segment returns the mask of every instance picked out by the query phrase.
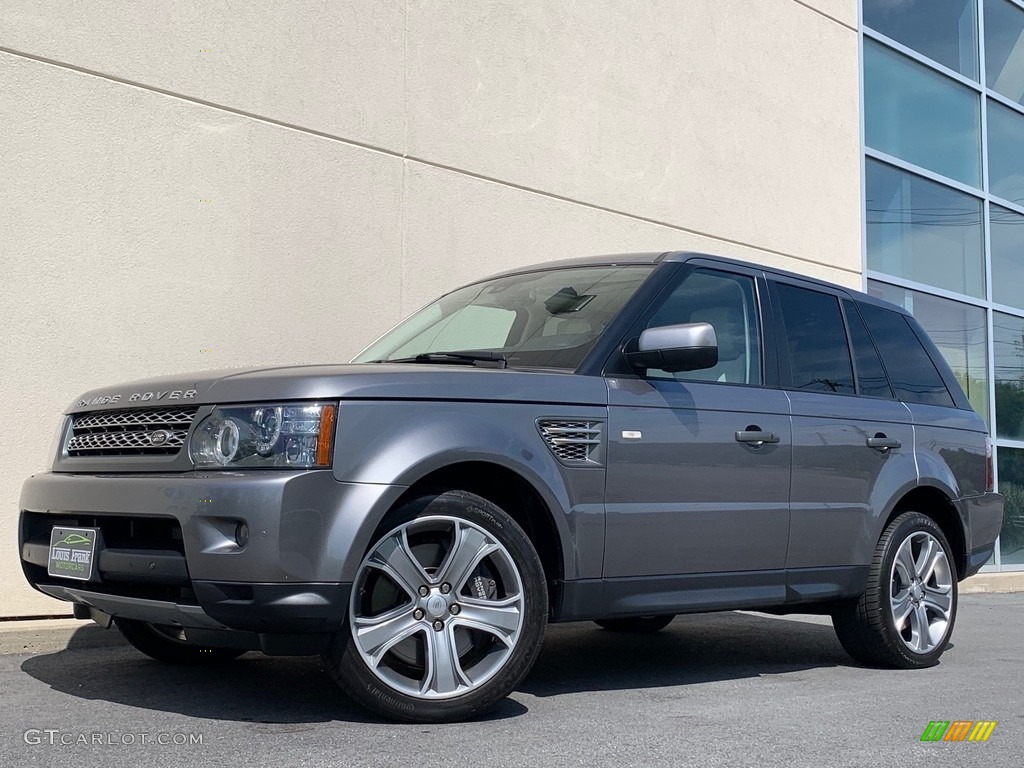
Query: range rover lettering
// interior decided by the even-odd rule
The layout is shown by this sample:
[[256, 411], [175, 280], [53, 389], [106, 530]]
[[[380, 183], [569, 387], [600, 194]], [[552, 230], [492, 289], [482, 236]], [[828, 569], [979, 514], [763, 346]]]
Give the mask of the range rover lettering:
[[902, 309], [856, 291], [776, 270], [693, 252], [592, 257], [519, 269], [454, 290], [403, 321], [348, 364], [212, 371], [103, 388], [77, 397], [65, 415], [51, 469], [26, 480], [20, 501], [20, 554], [25, 576], [37, 590], [73, 604], [75, 615], [118, 628], [132, 645], [161, 662], [210, 664], [254, 650], [269, 654], [321, 654], [329, 672], [353, 699], [388, 718], [438, 723], [473, 717], [504, 699], [532, 668], [548, 622], [589, 621], [618, 632], [656, 632], [679, 614], [737, 609], [830, 615], [842, 647], [863, 664], [904, 669], [934, 666], [949, 643], [957, 612], [957, 585], [989, 560], [1002, 521], [1002, 498], [993, 491], [988, 433], [947, 364], [917, 322]]

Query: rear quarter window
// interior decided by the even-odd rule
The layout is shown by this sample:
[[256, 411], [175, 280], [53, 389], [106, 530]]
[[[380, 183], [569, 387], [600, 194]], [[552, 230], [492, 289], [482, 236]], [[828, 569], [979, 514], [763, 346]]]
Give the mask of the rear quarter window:
[[905, 402], [944, 406], [955, 406], [954, 401], [932, 360], [914, 331], [901, 313], [860, 302], [859, 308], [881, 358], [896, 398]]
[[858, 390], [861, 395], [893, 399], [893, 394], [886, 373], [869, 333], [852, 301], [843, 300], [843, 306], [854, 354]]

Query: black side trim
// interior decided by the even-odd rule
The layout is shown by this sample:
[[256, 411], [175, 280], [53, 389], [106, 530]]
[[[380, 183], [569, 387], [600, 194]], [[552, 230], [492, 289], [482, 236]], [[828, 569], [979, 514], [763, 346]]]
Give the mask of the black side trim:
[[838, 566], [795, 569], [787, 571], [787, 595], [786, 604], [814, 603], [825, 600], [859, 597], [865, 591], [870, 565], [861, 566]]
[[347, 612], [351, 584], [321, 583], [301, 583], [297, 584], [194, 581], [193, 588], [201, 607], [208, 616], [233, 629], [264, 633], [294, 633], [335, 632], [342, 628]]
[[868, 566], [847, 566], [799, 569], [716, 573], [568, 581], [561, 584], [560, 599], [555, 606], [552, 621], [573, 621], [634, 616], [707, 612], [742, 609], [755, 610], [777, 609], [781, 607], [816, 606], [826, 602], [857, 596], [864, 590]]
[[783, 604], [786, 599], [785, 570], [746, 572], [583, 580], [565, 582], [557, 621], [572, 621], [603, 618], [718, 611]]

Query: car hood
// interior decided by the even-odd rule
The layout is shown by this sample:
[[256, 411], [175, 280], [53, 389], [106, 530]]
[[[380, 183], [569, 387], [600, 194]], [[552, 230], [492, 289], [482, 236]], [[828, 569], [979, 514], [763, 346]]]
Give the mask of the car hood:
[[578, 375], [563, 371], [533, 371], [424, 364], [338, 364], [216, 370], [146, 379], [92, 390], [75, 399], [65, 413], [140, 407], [210, 404], [251, 403], [279, 400], [318, 399], [376, 399], [484, 401], [603, 405], [608, 401], [602, 378]]

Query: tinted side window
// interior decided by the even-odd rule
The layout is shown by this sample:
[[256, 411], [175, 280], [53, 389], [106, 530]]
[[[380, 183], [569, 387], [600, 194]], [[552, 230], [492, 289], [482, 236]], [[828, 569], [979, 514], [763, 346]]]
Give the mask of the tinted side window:
[[843, 300], [843, 306], [854, 354], [858, 390], [860, 394], [874, 397], [893, 398], [893, 393], [877, 351], [853, 301]]
[[690, 274], [669, 296], [655, 312], [647, 327], [651, 327], [700, 322], [710, 323], [715, 329], [719, 352], [718, 364], [714, 368], [672, 374], [657, 369], [648, 369], [647, 378], [708, 381], [725, 383], [758, 384], [762, 383], [761, 368], [760, 335], [754, 281], [750, 277], [711, 270], [700, 269]]
[[932, 361], [914, 332], [902, 314], [862, 302], [859, 307], [878, 350], [897, 398], [907, 402], [948, 406], [953, 406], [954, 402]]
[[800, 390], [853, 394], [855, 390], [853, 372], [848, 342], [837, 297], [787, 284], [777, 284], [777, 292], [786, 333], [786, 340], [791, 372], [791, 387]]

